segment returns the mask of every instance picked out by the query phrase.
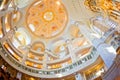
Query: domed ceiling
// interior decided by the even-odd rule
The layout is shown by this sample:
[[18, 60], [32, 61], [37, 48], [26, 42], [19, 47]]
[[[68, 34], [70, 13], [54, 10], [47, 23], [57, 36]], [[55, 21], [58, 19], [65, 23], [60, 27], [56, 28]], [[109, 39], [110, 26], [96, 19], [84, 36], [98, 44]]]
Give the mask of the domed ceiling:
[[[10, 37], [10, 42], [4, 42], [4, 46], [11, 54], [17, 61], [24, 65], [31, 67], [35, 69], [46, 70], [51, 70], [63, 68], [79, 60], [80, 58], [81, 57], [90, 53], [92, 49], [92, 46], [88, 39], [85, 38], [83, 34], [82, 34], [78, 25], [76, 22], [79, 20], [80, 21], [83, 19], [87, 21], [87, 10], [85, 10], [85, 15], [84, 12], [80, 12], [86, 7], [81, 8], [83, 7], [80, 4], [80, 2], [84, 3], [84, 1], [76, 0], [69, 0], [67, 3], [66, 0], [20, 0], [15, 0], [15, 5], [19, 8], [14, 12], [13, 13], [12, 17], [13, 21], [13, 25], [15, 25], [15, 32], [11, 39]], [[9, 25], [8, 30], [8, 31], [11, 29]], [[73, 12], [75, 12], [77, 8], [78, 13]], [[76, 17], [76, 13], [77, 15], [79, 17]], [[5, 17], [8, 18], [10, 17]]]
[[27, 11], [26, 18], [26, 22], [27, 26], [30, 30], [34, 34], [37, 36], [44, 38], [51, 38], [58, 35], [59, 34], [63, 31], [66, 26], [68, 18], [67, 12], [66, 9], [61, 1], [57, 0], [53, 1], [54, 0], [47, 0], [49, 1], [44, 0], [42, 1], [37, 1], [32, 4]]
[[[0, 54], [6, 62], [7, 62], [13, 67], [19, 71], [23, 73], [27, 74], [31, 76], [43, 78], [61, 78], [70, 75], [76, 75], [77, 72], [82, 73], [84, 73], [82, 71], [92, 65], [95, 61], [97, 62], [99, 55], [93, 46], [91, 41], [95, 41], [96, 38], [100, 38], [104, 39], [108, 33], [105, 32], [108, 31], [108, 32], [116, 26], [119, 27], [117, 23], [112, 22], [111, 17], [109, 20], [109, 15], [115, 18], [116, 19], [118, 14], [117, 10], [119, 10], [112, 4], [112, 0], [3, 0], [2, 4], [0, 7], [0, 12], [1, 10], [0, 17], [1, 15], [0, 22]], [[110, 9], [115, 9], [115, 13], [110, 11], [114, 11]]]

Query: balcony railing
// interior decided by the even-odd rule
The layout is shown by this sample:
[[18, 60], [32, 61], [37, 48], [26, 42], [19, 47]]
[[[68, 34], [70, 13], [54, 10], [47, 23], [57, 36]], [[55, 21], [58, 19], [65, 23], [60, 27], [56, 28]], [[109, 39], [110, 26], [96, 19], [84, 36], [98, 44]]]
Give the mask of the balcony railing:
[[27, 65], [21, 63], [12, 57], [9, 53], [10, 52], [8, 52], [1, 47], [3, 46], [0, 46], [0, 52], [1, 52], [0, 54], [5, 60], [7, 62], [12, 66], [18, 70], [24, 73], [26, 73], [32, 76], [40, 77], [53, 78], [61, 77], [69, 75], [82, 69], [86, 67], [95, 62], [99, 55], [94, 49], [93, 47], [93, 51], [89, 54], [77, 61], [76, 62], [62, 68], [56, 69], [52, 70], [54, 69], [50, 70], [46, 70], [38, 69], [32, 67], [26, 66]]

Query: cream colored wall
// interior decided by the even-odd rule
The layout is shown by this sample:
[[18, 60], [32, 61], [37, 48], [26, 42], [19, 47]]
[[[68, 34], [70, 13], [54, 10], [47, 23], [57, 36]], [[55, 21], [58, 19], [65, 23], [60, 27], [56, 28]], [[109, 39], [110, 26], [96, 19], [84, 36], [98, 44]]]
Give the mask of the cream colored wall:
[[84, 4], [84, 1], [86, 0], [72, 0], [66, 1], [68, 0], [62, 0], [66, 7], [68, 11], [70, 18], [75, 21], [83, 21], [83, 22], [89, 19], [95, 15], [95, 13], [94, 13], [87, 8]]

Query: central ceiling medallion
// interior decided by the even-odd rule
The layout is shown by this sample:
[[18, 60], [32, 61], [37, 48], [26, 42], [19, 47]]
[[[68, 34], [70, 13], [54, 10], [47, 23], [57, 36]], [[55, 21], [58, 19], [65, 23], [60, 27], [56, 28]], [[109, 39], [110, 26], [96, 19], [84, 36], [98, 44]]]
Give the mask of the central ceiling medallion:
[[54, 18], [53, 13], [54, 12], [47, 12], [49, 11], [45, 12], [43, 17], [46, 21], [50, 21], [53, 20], [53, 16]]
[[62, 33], [65, 28], [68, 21], [68, 15], [66, 9], [62, 3], [61, 0], [39, 0], [41, 1], [34, 2], [29, 8], [26, 14], [26, 24], [30, 31], [35, 35], [42, 38], [52, 38], [56, 36], [57, 36]]

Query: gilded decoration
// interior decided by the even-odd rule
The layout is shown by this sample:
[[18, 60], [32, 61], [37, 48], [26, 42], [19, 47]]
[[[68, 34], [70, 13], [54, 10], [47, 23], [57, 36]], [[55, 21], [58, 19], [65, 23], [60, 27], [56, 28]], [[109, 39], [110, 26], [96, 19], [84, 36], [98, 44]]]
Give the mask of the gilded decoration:
[[41, 1], [38, 1], [32, 4], [29, 8], [26, 15], [26, 20], [27, 26], [31, 32], [35, 35], [39, 37], [46, 38], [51, 38], [56, 36], [62, 32], [66, 26], [67, 22], [67, 19], [68, 17], [66, 9], [60, 0], [45, 0]]

